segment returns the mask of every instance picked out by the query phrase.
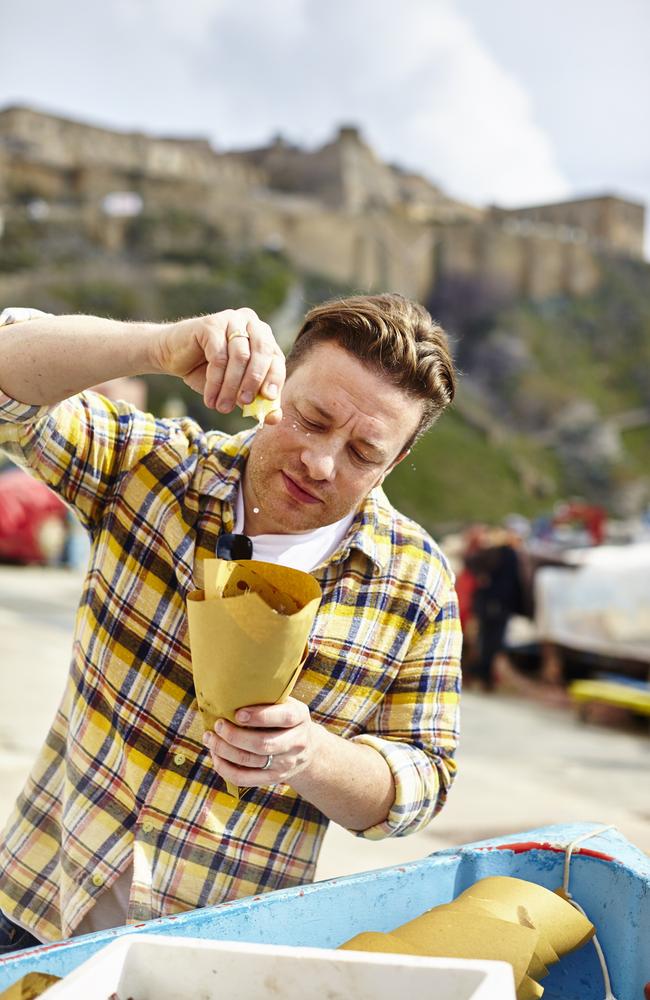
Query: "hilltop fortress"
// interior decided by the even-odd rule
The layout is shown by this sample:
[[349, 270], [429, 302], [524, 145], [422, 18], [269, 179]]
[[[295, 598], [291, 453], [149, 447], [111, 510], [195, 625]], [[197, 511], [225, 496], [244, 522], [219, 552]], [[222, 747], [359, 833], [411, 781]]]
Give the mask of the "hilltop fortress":
[[603, 254], [642, 259], [645, 206], [612, 195], [513, 209], [481, 208], [454, 200], [426, 178], [380, 160], [354, 127], [343, 126], [332, 140], [316, 150], [304, 150], [278, 137], [268, 146], [251, 150], [218, 152], [204, 139], [167, 138], [109, 130], [19, 106], [0, 110], [0, 211], [6, 220], [26, 213], [30, 219], [75, 220], [83, 231], [109, 251], [119, 251], [132, 214], [157, 215], [174, 209], [214, 225], [234, 249], [266, 248], [284, 252], [297, 267], [362, 290], [392, 289], [425, 301], [440, 283], [478, 279], [507, 297], [543, 298], [559, 294], [580, 295], [592, 291], [599, 283], [599, 260]]

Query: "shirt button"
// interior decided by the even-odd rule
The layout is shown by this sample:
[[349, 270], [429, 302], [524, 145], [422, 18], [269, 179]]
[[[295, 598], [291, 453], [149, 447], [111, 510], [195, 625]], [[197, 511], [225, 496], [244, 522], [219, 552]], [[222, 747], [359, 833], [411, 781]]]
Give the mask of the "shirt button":
[[174, 757], [174, 763], [178, 766], [182, 766], [186, 761], [186, 756], [181, 753], [177, 753]]
[[144, 833], [148, 833], [152, 832], [154, 828], [154, 824], [150, 821], [146, 821], [142, 823], [141, 828]]
[[97, 873], [92, 876], [92, 882], [95, 887], [99, 887], [103, 886], [104, 882], [103, 876]]

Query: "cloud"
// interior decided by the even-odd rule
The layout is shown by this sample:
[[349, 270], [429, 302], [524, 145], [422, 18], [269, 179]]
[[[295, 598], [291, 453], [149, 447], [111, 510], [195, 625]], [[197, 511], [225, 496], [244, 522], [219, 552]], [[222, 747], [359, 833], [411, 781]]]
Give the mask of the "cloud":
[[320, 144], [343, 122], [357, 124], [381, 156], [424, 173], [453, 194], [474, 202], [497, 201], [506, 205], [562, 197], [568, 191], [549, 138], [535, 121], [534, 109], [523, 87], [495, 61], [451, 0], [331, 0], [248, 0], [114, 0], [103, 5], [67, 0], [64, 31], [60, 6], [45, 0], [22, 0], [5, 26], [4, 42], [15, 46], [4, 68], [15, 83], [11, 97], [123, 127], [144, 127], [154, 131], [209, 135], [221, 149], [262, 143], [278, 130], [299, 143]]
[[249, 5], [225, 4], [203, 43], [195, 69], [200, 86], [219, 94], [219, 143], [245, 145], [269, 136], [269, 131], [281, 130], [297, 141], [322, 142], [341, 121], [358, 123], [381, 155], [437, 179], [452, 192], [469, 199], [512, 204], [565, 196], [568, 186], [558, 167], [550, 139], [535, 122], [531, 100], [518, 82], [500, 67], [478, 39], [470, 23], [447, 0], [409, 0], [397, 7], [392, 0], [329, 0], [267, 0], [251, 18]]

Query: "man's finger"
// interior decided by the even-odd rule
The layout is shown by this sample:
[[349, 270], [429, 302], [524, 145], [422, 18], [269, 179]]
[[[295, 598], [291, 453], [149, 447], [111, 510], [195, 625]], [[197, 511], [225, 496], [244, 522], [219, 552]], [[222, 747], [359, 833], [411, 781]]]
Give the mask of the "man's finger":
[[239, 317], [235, 316], [229, 321], [226, 333], [226, 339], [227, 361], [220, 390], [216, 402], [216, 407], [221, 413], [230, 412], [235, 405], [243, 378], [251, 358], [251, 345], [246, 323]]
[[216, 756], [226, 760], [235, 766], [261, 770], [264, 766], [269, 757], [269, 753], [258, 753], [248, 750], [240, 748], [213, 734], [208, 734], [209, 738], [208, 745], [210, 749]]
[[215, 334], [206, 351], [207, 365], [205, 373], [205, 382], [203, 394], [206, 407], [214, 410], [221, 390], [228, 363], [228, 352], [225, 339], [220, 334]]
[[[238, 393], [238, 401], [243, 405], [252, 402], [268, 382], [269, 372], [277, 361], [277, 353], [279, 349], [276, 343], [270, 326], [257, 318], [248, 321], [247, 328], [250, 338], [250, 359]], [[276, 396], [267, 398], [277, 398], [278, 391], [276, 386]]]
[[274, 352], [261, 389], [261, 394], [270, 399], [277, 399], [281, 394], [286, 377], [285, 358], [279, 349]]
[[295, 699], [290, 698], [284, 703], [271, 705], [251, 706], [239, 710], [236, 715], [237, 724], [253, 728], [276, 728], [281, 729], [293, 727], [303, 722], [308, 714], [307, 706]]
[[212, 758], [215, 769], [224, 780], [230, 783], [241, 787], [260, 786], [266, 786], [277, 783], [281, 780], [280, 775], [273, 767], [265, 770], [259, 769], [240, 768], [221, 757], [213, 753]]
[[277, 729], [241, 727], [233, 725], [225, 720], [220, 720], [215, 726], [215, 732], [205, 733], [211, 744], [224, 742], [231, 746], [234, 750], [256, 755], [264, 763], [268, 755], [277, 756], [281, 754], [289, 753], [296, 749], [295, 727]]

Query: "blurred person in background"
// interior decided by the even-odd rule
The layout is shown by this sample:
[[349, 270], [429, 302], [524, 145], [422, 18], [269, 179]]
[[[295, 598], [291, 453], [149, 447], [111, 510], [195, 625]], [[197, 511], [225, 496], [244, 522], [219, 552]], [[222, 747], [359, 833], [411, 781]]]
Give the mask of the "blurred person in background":
[[475, 626], [473, 634], [474, 644], [474, 654], [470, 661], [470, 675], [484, 691], [492, 691], [495, 686], [495, 659], [506, 652], [505, 642], [507, 626], [513, 615], [523, 613], [525, 603], [517, 548], [516, 536], [504, 529], [477, 526], [469, 534], [465, 563], [466, 571], [472, 577], [471, 596], [471, 608]]

